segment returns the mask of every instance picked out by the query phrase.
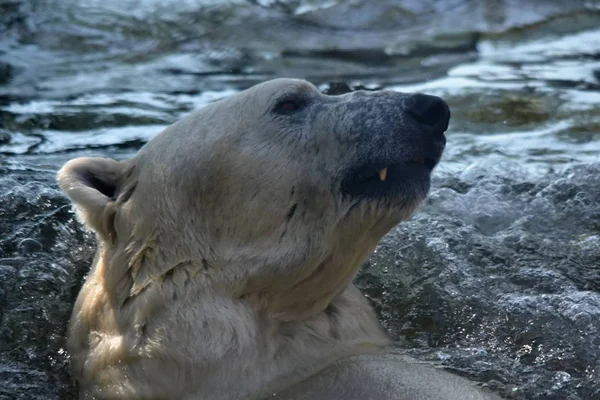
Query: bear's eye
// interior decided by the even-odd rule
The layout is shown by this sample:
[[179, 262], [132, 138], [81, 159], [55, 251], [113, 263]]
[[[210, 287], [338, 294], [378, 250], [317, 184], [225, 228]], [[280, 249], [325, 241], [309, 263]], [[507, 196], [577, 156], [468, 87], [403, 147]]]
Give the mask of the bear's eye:
[[279, 105], [279, 109], [283, 111], [294, 111], [298, 109], [300, 107], [296, 102], [292, 101], [285, 101]]
[[274, 107], [273, 111], [280, 114], [291, 114], [300, 111], [306, 107], [308, 103], [306, 99], [298, 97], [292, 97], [294, 98], [287, 97], [277, 102]]

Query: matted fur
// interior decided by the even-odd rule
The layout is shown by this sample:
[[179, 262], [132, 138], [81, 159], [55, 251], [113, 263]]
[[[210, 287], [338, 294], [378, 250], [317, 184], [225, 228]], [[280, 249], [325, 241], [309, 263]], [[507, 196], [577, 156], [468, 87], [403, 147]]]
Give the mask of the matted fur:
[[[58, 173], [59, 184], [74, 203], [83, 221], [97, 233], [98, 253], [75, 305], [70, 326], [68, 348], [82, 398], [113, 399], [256, 399], [273, 395], [293, 399], [433, 398], [430, 381], [440, 382], [435, 393], [445, 393], [444, 399], [486, 398], [461, 379], [422, 367], [423, 375], [414, 373], [407, 360], [383, 355], [389, 342], [367, 302], [351, 282], [360, 265], [387, 231], [411, 214], [427, 193], [428, 184], [408, 184], [394, 200], [368, 201], [350, 198], [338, 189], [343, 175], [367, 152], [378, 151], [400, 157], [420, 146], [402, 107], [408, 96], [390, 92], [356, 93], [337, 97], [325, 96], [305, 81], [281, 79], [269, 81], [197, 111], [158, 134], [132, 159], [120, 162], [97, 158], [72, 159]], [[289, 94], [301, 94], [313, 100], [306, 112], [291, 117], [271, 112], [275, 104]], [[365, 387], [361, 390], [332, 392], [359, 383]]]

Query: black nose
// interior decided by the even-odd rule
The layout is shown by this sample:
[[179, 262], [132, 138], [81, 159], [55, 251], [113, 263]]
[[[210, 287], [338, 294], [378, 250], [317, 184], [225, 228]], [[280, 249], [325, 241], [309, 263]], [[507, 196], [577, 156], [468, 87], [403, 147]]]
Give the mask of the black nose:
[[436, 96], [421, 94], [413, 94], [406, 103], [407, 111], [416, 122], [423, 125], [428, 126], [440, 131], [442, 133], [447, 130], [450, 117], [450, 111], [446, 102], [440, 98]]

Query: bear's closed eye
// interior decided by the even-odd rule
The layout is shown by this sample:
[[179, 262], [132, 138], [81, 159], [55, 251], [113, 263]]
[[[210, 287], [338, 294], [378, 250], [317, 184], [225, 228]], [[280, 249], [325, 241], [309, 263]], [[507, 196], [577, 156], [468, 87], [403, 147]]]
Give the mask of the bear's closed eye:
[[297, 95], [287, 96], [278, 101], [275, 105], [273, 109], [274, 112], [280, 114], [290, 114], [298, 112], [304, 109], [309, 104], [309, 100], [303, 96]]

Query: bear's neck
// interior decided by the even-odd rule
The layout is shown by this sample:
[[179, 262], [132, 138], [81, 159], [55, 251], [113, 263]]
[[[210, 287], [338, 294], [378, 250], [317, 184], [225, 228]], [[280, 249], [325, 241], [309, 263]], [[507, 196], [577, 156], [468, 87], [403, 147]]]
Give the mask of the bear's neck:
[[[326, 366], [340, 359], [353, 355], [379, 352], [389, 344], [389, 338], [383, 331], [370, 306], [360, 292], [351, 285], [334, 299], [324, 312], [306, 320], [285, 322], [271, 319], [265, 315], [257, 315], [256, 342], [248, 345], [255, 360], [248, 364], [258, 366], [257, 381], [264, 377], [261, 388], [256, 391], [271, 394], [285, 387], [300, 381], [317, 372]], [[254, 352], [254, 348], [259, 343], [265, 352]]]
[[[105, 271], [101, 256], [80, 294], [73, 315], [69, 343], [76, 375], [95, 375], [91, 387], [81, 389], [89, 394], [114, 393], [117, 399], [120, 392], [124, 398], [145, 398], [142, 393], [152, 393], [155, 398], [247, 399], [272, 393], [306, 378], [335, 361], [352, 355], [378, 352], [389, 343], [368, 302], [354, 286], [350, 285], [337, 296], [322, 313], [301, 321], [281, 321], [259, 311], [246, 301], [204, 291], [197, 285], [185, 285], [186, 274], [185, 269], [174, 273], [168, 280], [150, 285], [130, 302], [120, 303], [108, 292], [101, 277]], [[176, 382], [181, 380], [181, 393], [163, 393], [167, 381]]]

